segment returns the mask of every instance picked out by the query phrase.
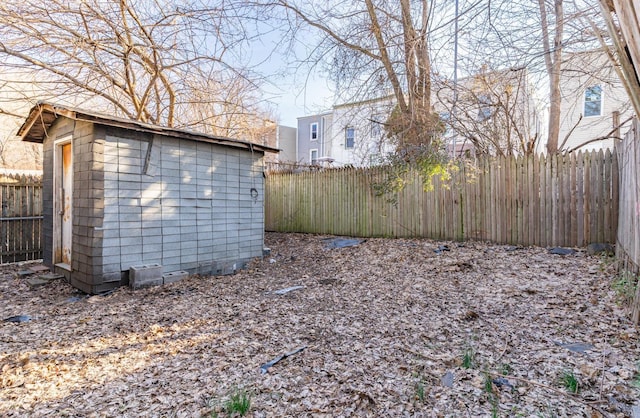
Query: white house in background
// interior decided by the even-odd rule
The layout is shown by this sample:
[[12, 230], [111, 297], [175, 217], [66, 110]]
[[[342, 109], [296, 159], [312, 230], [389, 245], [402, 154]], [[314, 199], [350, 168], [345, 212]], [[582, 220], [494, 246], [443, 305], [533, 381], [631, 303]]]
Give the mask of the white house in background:
[[394, 146], [387, 138], [384, 128], [384, 124], [395, 106], [395, 101], [391, 95], [386, 97], [353, 103], [342, 104], [334, 106], [332, 124], [331, 135], [328, 146], [329, 153], [328, 157], [340, 165], [367, 166], [378, 164], [386, 155], [394, 151]]
[[330, 151], [329, 147], [331, 135], [333, 112], [325, 112], [298, 118], [297, 123], [296, 150], [296, 162], [302, 164], [317, 164], [321, 161], [330, 161]]
[[258, 130], [254, 140], [249, 141], [259, 145], [268, 146], [272, 148], [280, 149], [280, 153], [271, 155], [265, 155], [264, 162], [268, 164], [291, 163], [296, 161], [296, 128], [280, 125], [269, 119], [262, 120], [263, 127], [261, 132]]
[[386, 138], [383, 126], [395, 103], [391, 96], [358, 102], [336, 105], [330, 111], [298, 118], [297, 151], [298, 162], [304, 164], [316, 164], [338, 166], [350, 165], [357, 166], [369, 166], [377, 163], [387, 154], [393, 151], [393, 147]]
[[450, 79], [435, 79], [432, 84], [434, 108], [440, 115], [442, 121], [446, 123], [447, 129], [444, 135], [445, 144], [450, 155], [454, 153], [458, 156], [468, 153], [495, 155], [519, 155], [534, 152], [543, 135], [542, 106], [536, 97], [526, 67], [500, 69], [496, 70], [483, 66], [476, 74], [460, 79], [455, 85]]
[[[439, 113], [442, 121], [447, 128], [443, 136], [443, 146], [450, 155], [461, 155], [477, 152], [496, 154], [518, 154], [532, 151], [542, 136], [541, 112], [532, 92], [526, 68], [488, 71], [484, 69], [476, 75], [459, 81], [456, 95], [452, 83], [444, 80], [432, 83], [432, 96], [433, 110]], [[298, 118], [297, 156], [300, 163], [315, 164], [366, 166], [378, 164], [388, 154], [394, 152], [394, 144], [385, 136], [384, 124], [395, 107], [394, 95], [380, 98], [334, 106], [329, 112]], [[457, 103], [452, 99], [457, 96]]]
[[277, 156], [277, 162], [295, 162], [297, 158], [296, 153], [296, 142], [297, 130], [296, 128], [282, 125], [278, 125], [276, 134], [277, 138], [275, 148], [280, 149], [280, 153]]
[[587, 150], [610, 149], [614, 146], [615, 138], [624, 134], [629, 119], [634, 113], [626, 91], [606, 53], [602, 49], [583, 52], [568, 54], [562, 69], [560, 85], [562, 95], [561, 120], [558, 143], [561, 150]]

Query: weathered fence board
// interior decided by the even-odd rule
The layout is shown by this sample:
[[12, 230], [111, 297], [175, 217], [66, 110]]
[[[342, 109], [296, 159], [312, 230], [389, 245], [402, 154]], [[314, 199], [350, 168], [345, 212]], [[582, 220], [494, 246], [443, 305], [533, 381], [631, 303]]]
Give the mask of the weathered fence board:
[[[621, 263], [619, 271], [620, 274], [628, 275], [629, 280], [637, 282], [640, 272], [640, 124], [639, 120], [634, 120], [632, 129], [617, 147], [618, 165], [620, 172], [620, 186], [619, 226], [617, 235], [616, 256]], [[640, 285], [638, 285], [631, 309], [631, 318], [635, 324], [640, 323]]]
[[408, 172], [398, 180], [406, 184], [400, 193], [377, 196], [373, 186], [380, 183], [388, 175], [385, 168], [360, 169], [348, 168], [296, 173], [271, 173], [267, 176], [265, 213], [266, 229], [275, 231], [323, 233], [342, 235], [404, 237], [424, 237], [455, 240], [476, 239], [516, 245], [565, 246], [584, 246], [592, 242], [615, 242], [617, 228], [618, 198], [618, 176], [616, 154], [597, 152], [562, 155], [482, 159], [472, 163], [461, 163], [449, 180], [433, 177], [433, 190], [425, 191], [417, 172]]
[[39, 177], [19, 175], [0, 175], [0, 200], [2, 207], [0, 219], [0, 263], [5, 263], [38, 259], [42, 258], [41, 239], [42, 215], [42, 200], [41, 195], [42, 189]]

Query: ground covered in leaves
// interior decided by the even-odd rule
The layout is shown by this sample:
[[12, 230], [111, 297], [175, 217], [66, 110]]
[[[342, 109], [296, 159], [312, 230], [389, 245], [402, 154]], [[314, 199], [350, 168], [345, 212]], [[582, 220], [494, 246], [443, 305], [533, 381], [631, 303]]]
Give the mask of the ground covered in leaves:
[[[155, 416], [162, 417], [237, 416], [244, 396], [251, 402], [247, 416], [260, 417], [545, 416], [631, 416], [640, 393], [637, 363], [640, 359], [640, 339], [611, 285], [614, 276], [606, 259], [581, 252], [567, 256], [553, 255], [540, 248], [519, 248], [474, 242], [460, 243], [415, 240], [369, 239], [355, 246], [329, 249], [324, 236], [267, 233], [266, 240], [272, 254], [231, 277], [191, 277], [179, 283], [134, 291], [125, 287], [105, 296], [85, 297], [60, 280], [32, 290], [15, 272], [18, 266], [2, 266], [0, 285], [0, 318], [29, 314], [30, 322], [0, 322], [0, 416]], [[286, 353], [290, 354], [271, 366], [267, 363]]]

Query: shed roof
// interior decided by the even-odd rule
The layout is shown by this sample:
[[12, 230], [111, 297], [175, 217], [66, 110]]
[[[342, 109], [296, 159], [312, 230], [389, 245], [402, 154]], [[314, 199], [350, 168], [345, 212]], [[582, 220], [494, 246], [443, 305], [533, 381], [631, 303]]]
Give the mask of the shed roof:
[[59, 117], [66, 117], [73, 120], [89, 122], [100, 125], [115, 127], [189, 140], [216, 144], [229, 147], [245, 149], [262, 152], [279, 152], [279, 149], [244, 141], [173, 128], [164, 127], [124, 118], [120, 118], [109, 115], [39, 101], [31, 110], [27, 118], [18, 131], [18, 135], [24, 141], [42, 143], [47, 136], [47, 131]]

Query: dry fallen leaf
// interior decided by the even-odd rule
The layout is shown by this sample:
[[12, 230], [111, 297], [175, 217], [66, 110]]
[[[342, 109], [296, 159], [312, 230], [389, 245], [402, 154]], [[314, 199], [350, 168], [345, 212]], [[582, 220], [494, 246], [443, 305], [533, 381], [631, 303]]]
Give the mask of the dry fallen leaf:
[[[5, 416], [201, 416], [212, 411], [222, 414], [226, 400], [237, 387], [250, 392], [253, 417], [289, 416], [491, 416], [493, 403], [514, 416], [582, 416], [621, 415], [640, 395], [633, 383], [640, 352], [637, 329], [630, 324], [610, 285], [611, 277], [598, 267], [599, 259], [580, 252], [573, 256], [555, 256], [540, 248], [516, 248], [479, 242], [457, 243], [404, 239], [370, 239], [352, 248], [325, 249], [323, 236], [267, 233], [265, 238], [272, 255], [231, 277], [192, 277], [171, 285], [134, 291], [123, 288], [106, 297], [77, 298], [78, 292], [60, 280], [32, 291], [23, 280], [13, 279], [17, 266], [0, 266], [0, 316], [30, 315], [33, 319], [25, 323], [0, 323], [0, 415]], [[487, 388], [487, 372], [506, 375], [515, 388]], [[571, 396], [559, 379], [566, 372], [572, 372], [580, 382], [580, 393]], [[308, 348], [279, 362], [262, 375], [259, 366], [302, 345]], [[591, 344], [594, 348], [583, 353], [570, 351], [554, 342]], [[449, 388], [440, 382], [447, 372], [455, 376]], [[305, 286], [280, 296], [272, 292], [294, 286]], [[451, 250], [437, 253], [433, 250], [445, 245]]]

